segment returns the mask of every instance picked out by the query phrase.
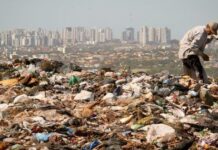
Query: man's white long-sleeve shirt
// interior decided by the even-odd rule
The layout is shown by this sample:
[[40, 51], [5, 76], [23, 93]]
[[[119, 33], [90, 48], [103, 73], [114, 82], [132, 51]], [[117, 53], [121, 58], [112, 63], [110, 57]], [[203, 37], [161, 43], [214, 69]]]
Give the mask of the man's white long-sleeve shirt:
[[208, 35], [206, 31], [205, 30], [205, 26], [198, 26], [188, 31], [184, 36], [180, 42], [179, 56], [179, 59], [185, 59], [190, 55], [199, 55], [201, 56], [204, 50], [207, 43], [207, 37]]

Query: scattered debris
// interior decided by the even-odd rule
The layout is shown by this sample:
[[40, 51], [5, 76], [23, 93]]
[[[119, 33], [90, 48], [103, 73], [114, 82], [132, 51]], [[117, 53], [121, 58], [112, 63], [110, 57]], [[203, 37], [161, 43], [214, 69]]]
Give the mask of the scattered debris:
[[0, 65], [1, 76], [0, 87], [0, 149], [81, 149], [85, 150], [100, 149], [209, 149], [215, 149], [218, 145], [218, 87], [217, 83], [213, 83], [205, 85], [194, 80], [187, 76], [174, 76], [166, 72], [150, 75], [142, 72], [136, 73], [122, 74], [122, 72], [116, 72], [109, 68], [104, 68], [100, 71], [90, 72], [83, 70], [78, 65], [70, 64], [68, 72], [62, 72], [62, 63], [57, 61], [43, 60], [38, 59], [36, 60], [15, 61], [9, 66]]

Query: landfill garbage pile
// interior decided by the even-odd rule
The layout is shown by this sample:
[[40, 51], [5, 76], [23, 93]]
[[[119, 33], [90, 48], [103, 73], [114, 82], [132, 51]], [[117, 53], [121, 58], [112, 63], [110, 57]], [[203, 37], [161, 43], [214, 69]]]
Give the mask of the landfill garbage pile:
[[84, 71], [78, 66], [71, 64], [69, 68], [60, 62], [48, 60], [33, 59], [35, 60], [17, 60], [13, 62], [0, 65], [0, 150], [8, 149], [15, 150], [27, 149], [32, 150], [64, 149], [101, 150], [108, 150], [135, 149], [139, 150], [150, 149], [170, 149], [174, 150], [185, 149], [217, 149], [218, 143], [218, 85], [211, 80], [211, 84], [205, 84], [193, 80], [187, 76], [175, 76], [166, 72], [150, 75], [142, 72], [136, 73], [131, 73], [125, 70], [116, 72], [107, 68], [102, 69], [97, 72], [92, 72]]

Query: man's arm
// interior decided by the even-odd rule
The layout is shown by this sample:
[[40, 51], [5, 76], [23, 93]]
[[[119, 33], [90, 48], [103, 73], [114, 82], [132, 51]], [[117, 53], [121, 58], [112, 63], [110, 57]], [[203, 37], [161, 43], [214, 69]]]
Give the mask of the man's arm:
[[205, 41], [204, 37], [205, 38], [202, 34], [203, 33], [197, 33], [192, 41], [190, 45], [190, 49], [197, 55], [198, 55], [202, 56], [204, 49], [205, 48], [201, 46], [204, 45]]
[[204, 61], [209, 61], [209, 56], [203, 52], [205, 47], [200, 47], [201, 44], [202, 46], [204, 41], [205, 43], [205, 39], [203, 39], [203, 37], [201, 33], [197, 33], [195, 37], [191, 43], [190, 48], [195, 54], [202, 57]]

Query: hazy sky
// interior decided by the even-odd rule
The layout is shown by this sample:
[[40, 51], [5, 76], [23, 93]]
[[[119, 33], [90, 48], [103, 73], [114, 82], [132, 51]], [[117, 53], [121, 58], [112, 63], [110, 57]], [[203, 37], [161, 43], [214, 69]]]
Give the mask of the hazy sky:
[[218, 0], [0, 0], [0, 30], [15, 28], [27, 28], [34, 29], [40, 27], [51, 29], [61, 29], [67, 26], [103, 27], [111, 27], [115, 33], [115, 37], [120, 37], [122, 30], [127, 27], [133, 27], [137, 29], [144, 25], [158, 27], [169, 27], [172, 31], [172, 38], [181, 38], [184, 33], [190, 28], [196, 25], [203, 25], [210, 21], [218, 21]]

